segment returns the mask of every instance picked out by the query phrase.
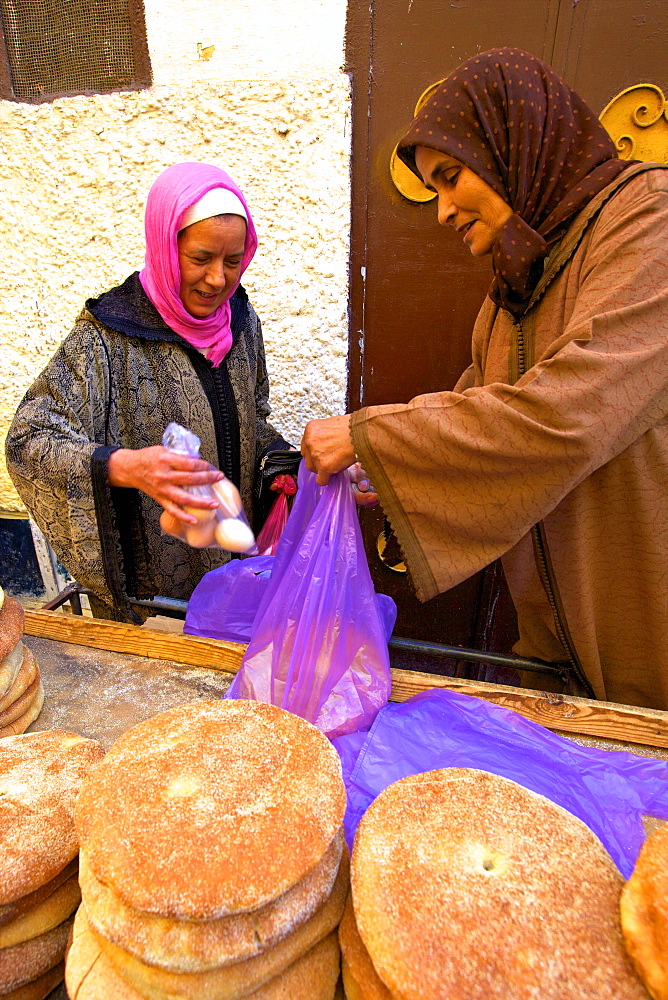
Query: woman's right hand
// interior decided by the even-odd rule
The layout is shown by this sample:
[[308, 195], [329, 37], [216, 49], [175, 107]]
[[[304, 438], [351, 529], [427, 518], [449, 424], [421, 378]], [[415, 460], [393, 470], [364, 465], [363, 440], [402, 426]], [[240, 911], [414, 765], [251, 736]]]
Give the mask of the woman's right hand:
[[181, 455], [162, 446], [154, 446], [141, 449], [118, 449], [110, 455], [108, 462], [108, 481], [111, 486], [136, 488], [156, 500], [166, 511], [185, 524], [197, 524], [197, 518], [182, 508], [187, 507], [216, 509], [219, 502], [190, 494], [184, 487], [211, 485], [224, 479], [224, 474], [203, 460]]

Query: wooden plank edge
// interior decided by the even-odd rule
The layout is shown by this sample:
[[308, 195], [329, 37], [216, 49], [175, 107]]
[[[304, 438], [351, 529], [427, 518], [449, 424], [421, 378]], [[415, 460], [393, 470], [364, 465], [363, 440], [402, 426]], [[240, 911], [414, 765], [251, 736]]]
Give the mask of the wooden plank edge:
[[171, 661], [190, 666], [207, 667], [233, 673], [238, 671], [245, 649], [244, 645], [226, 641], [160, 631], [128, 624], [96, 619], [87, 616], [65, 615], [57, 612], [25, 610], [25, 633], [37, 637], [72, 643], [109, 651]]
[[479, 698], [510, 709], [550, 729], [656, 747], [668, 747], [668, 712], [534, 690], [405, 670], [392, 669], [392, 701], [402, 702], [423, 691], [437, 689], [449, 690]]
[[[596, 701], [577, 697], [393, 668], [391, 701], [402, 702], [416, 694], [435, 689], [451, 690], [498, 704], [550, 729], [668, 749], [668, 712]], [[46, 611], [26, 610], [25, 631], [28, 635], [102, 649], [235, 673], [239, 668], [245, 649], [243, 644], [141, 628], [133, 625]]]

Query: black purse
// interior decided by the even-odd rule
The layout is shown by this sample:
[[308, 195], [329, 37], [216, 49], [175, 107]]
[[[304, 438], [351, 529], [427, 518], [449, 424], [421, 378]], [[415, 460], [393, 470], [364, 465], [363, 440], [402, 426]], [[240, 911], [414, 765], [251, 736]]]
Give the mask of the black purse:
[[253, 528], [256, 535], [262, 527], [278, 494], [270, 488], [272, 483], [277, 475], [291, 475], [296, 481], [302, 456], [300, 451], [284, 450], [270, 450], [264, 455], [259, 464], [256, 476], [254, 504]]

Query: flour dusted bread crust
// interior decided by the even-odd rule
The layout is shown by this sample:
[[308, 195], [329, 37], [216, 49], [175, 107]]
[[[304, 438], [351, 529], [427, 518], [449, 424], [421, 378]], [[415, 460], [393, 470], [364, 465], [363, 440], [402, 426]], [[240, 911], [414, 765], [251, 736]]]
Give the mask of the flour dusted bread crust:
[[120, 974], [142, 994], [155, 1000], [239, 1000], [281, 974], [291, 965], [337, 928], [342, 915], [349, 886], [349, 856], [345, 852], [331, 896], [312, 917], [274, 947], [247, 960], [204, 973], [174, 973], [146, 965], [105, 939], [90, 928], [101, 949]]
[[319, 863], [341, 826], [345, 808], [345, 792], [338, 755], [327, 739], [311, 724], [275, 706], [242, 700], [189, 703], [139, 724], [120, 738], [84, 785], [76, 809], [76, 823], [82, 849], [95, 877], [134, 909], [164, 917], [207, 920], [260, 908], [290, 889]]
[[25, 618], [25, 613], [21, 604], [13, 598], [5, 595], [3, 604], [0, 608], [0, 664], [18, 644], [24, 632]]
[[343, 964], [343, 978], [349, 1000], [392, 1000], [390, 992], [380, 979], [375, 969], [357, 928], [351, 894], [349, 894], [338, 932]]
[[12, 947], [0, 949], [0, 996], [33, 981], [41, 976], [63, 960], [68, 936], [74, 920], [73, 916], [62, 923], [43, 934]]
[[626, 947], [638, 972], [654, 1000], [668, 1000], [668, 826], [663, 826], [651, 834], [642, 847], [631, 877], [624, 887], [620, 901], [621, 921]]
[[455, 1000], [636, 1000], [647, 997], [624, 949], [619, 918], [620, 876], [603, 846], [583, 823], [550, 801], [504, 778], [472, 769], [448, 769], [408, 777], [386, 788], [367, 811], [358, 828], [352, 863], [352, 889], [358, 929], [377, 972], [392, 994], [403, 1000], [429, 1000], [442, 996]]
[[342, 954], [342, 978], [345, 991], [343, 995], [345, 1000], [368, 1000], [362, 988], [354, 977], [345, 959]]
[[0, 662], [0, 694], [4, 698], [11, 689], [17, 677], [23, 662], [26, 648], [20, 640], [16, 645]]
[[61, 885], [78, 872], [78, 855], [54, 878], [31, 893], [12, 902], [0, 906], [0, 928], [11, 922], [31, 910], [48, 897]]
[[340, 866], [344, 844], [343, 833], [341, 829], [328, 848], [322, 860], [299, 882], [280, 897], [258, 910], [207, 921], [181, 921], [144, 914], [129, 907], [110, 889], [97, 881], [86, 861], [85, 854], [81, 855], [80, 879], [83, 899], [91, 926], [104, 937], [147, 964], [179, 972], [201, 972], [247, 959], [275, 945], [307, 920], [325, 901], [331, 892]]
[[81, 899], [81, 894], [76, 874], [62, 884], [49, 896], [35, 907], [12, 922], [0, 927], [0, 948], [7, 948], [21, 943], [43, 934], [55, 927], [68, 918], [78, 906]]
[[340, 952], [336, 933], [331, 933], [281, 974], [247, 996], [247, 1000], [334, 1000], [340, 969]]
[[[119, 974], [100, 949], [98, 941], [91, 932], [86, 918], [85, 909], [81, 906], [76, 918], [72, 944], [68, 955], [65, 978], [69, 996], [73, 1000], [145, 1000], [145, 995], [139, 993]], [[332, 1000], [338, 976], [339, 955], [335, 934], [330, 934], [291, 966], [280, 976], [265, 984], [256, 991], [246, 994], [247, 1000]]]
[[32, 722], [39, 716], [44, 702], [44, 690], [40, 680], [37, 688], [23, 714], [0, 730], [0, 738], [4, 738], [24, 733]]
[[104, 753], [99, 743], [68, 732], [55, 730], [8, 737], [0, 743], [0, 924], [5, 905], [19, 900], [56, 878], [78, 853], [78, 843], [73, 819], [75, 803], [83, 778]]
[[36, 702], [38, 697], [38, 693], [41, 687], [43, 696], [43, 689], [41, 683], [40, 677], [36, 674], [31, 684], [18, 696], [16, 700], [0, 713], [0, 731], [7, 727], [26, 714]]
[[36, 980], [23, 986], [18, 988], [3, 996], [3, 1000], [44, 1000], [62, 980], [64, 976], [64, 963], [61, 961], [53, 968], [45, 973]]
[[8, 707], [14, 704], [33, 683], [38, 674], [37, 664], [33, 653], [29, 648], [20, 644], [21, 663], [15, 679], [7, 691], [4, 697], [0, 698], [0, 712], [4, 712]]
[[71, 942], [67, 953], [65, 971], [65, 982], [70, 1000], [145, 1000], [145, 998], [120, 976], [101, 950], [96, 937], [91, 933], [86, 916], [85, 907], [80, 906], [75, 917]]

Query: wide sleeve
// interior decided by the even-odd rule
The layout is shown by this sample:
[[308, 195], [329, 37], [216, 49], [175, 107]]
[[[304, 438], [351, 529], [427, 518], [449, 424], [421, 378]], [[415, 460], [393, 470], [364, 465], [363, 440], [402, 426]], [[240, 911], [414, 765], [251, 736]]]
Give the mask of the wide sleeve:
[[6, 457], [9, 474], [23, 502], [69, 572], [104, 601], [113, 604], [117, 602], [108, 587], [99, 535], [99, 528], [114, 534], [112, 504], [107, 481], [107, 459], [113, 449], [106, 440], [111, 402], [109, 350], [93, 323], [81, 319], [22, 400], [11, 424], [6, 443]]
[[615, 198], [594, 225], [579, 276], [576, 297], [565, 329], [555, 331], [555, 346], [514, 385], [500, 383], [420, 396], [406, 404], [369, 407], [352, 415], [351, 430], [356, 452], [372, 478], [403, 549], [420, 598], [424, 600], [457, 584], [509, 550], [587, 476], [613, 459], [666, 417], [668, 402], [668, 193], [650, 183], [639, 196]]

